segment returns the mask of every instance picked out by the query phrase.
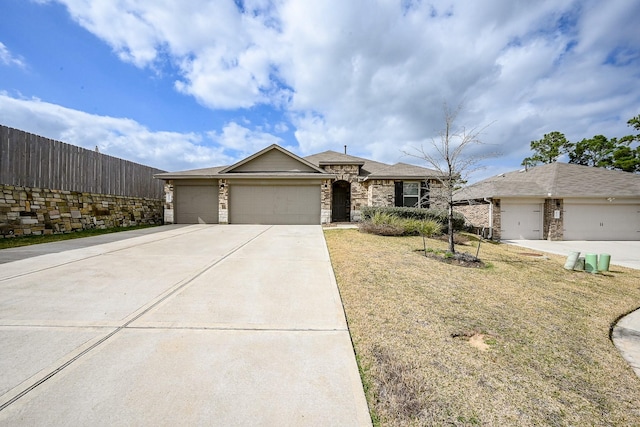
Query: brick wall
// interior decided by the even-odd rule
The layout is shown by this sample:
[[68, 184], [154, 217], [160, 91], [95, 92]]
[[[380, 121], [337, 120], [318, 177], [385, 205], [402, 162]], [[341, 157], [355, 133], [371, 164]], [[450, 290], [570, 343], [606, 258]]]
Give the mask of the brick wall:
[[25, 235], [57, 234], [92, 228], [123, 227], [146, 224], [161, 224], [163, 215], [163, 200], [132, 197], [107, 195], [5, 185], [0, 185], [0, 238]]
[[479, 228], [487, 228], [490, 226], [489, 219], [489, 204], [473, 204], [471, 205], [467, 205], [455, 206], [454, 210], [462, 214], [466, 218], [466, 223], [474, 227]]

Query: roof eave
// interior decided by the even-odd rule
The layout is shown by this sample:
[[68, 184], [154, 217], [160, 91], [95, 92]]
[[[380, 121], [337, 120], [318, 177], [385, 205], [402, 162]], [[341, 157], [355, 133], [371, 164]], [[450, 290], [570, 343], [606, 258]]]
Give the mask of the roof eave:
[[319, 179], [323, 180], [335, 178], [336, 174], [324, 173], [226, 173], [217, 176], [222, 179], [310, 179], [308, 180]]
[[156, 179], [168, 180], [183, 179], [216, 179], [220, 178], [219, 174], [204, 174], [192, 175], [174, 174], [168, 173], [170, 174], [156, 174], [152, 176]]
[[421, 176], [413, 175], [379, 175], [371, 174], [366, 177], [365, 180], [416, 180], [431, 179], [438, 180], [442, 178], [437, 176], [431, 175], [419, 175]]
[[352, 161], [342, 160], [340, 161], [319, 161], [318, 164], [321, 168], [323, 166], [338, 165], [353, 165], [362, 166], [366, 163], [363, 161]]

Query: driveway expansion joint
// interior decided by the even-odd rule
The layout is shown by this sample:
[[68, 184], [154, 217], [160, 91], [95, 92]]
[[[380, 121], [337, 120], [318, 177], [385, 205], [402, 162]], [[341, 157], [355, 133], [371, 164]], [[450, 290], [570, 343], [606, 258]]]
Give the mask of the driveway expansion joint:
[[[76, 361], [105, 342], [132, 323], [175, 294], [186, 287], [196, 279], [209, 270], [239, 250], [253, 241], [272, 228], [272, 225], [229, 251], [223, 256], [210, 263], [187, 280], [183, 280], [181, 284], [156, 300], [145, 309], [122, 325], [118, 327], [113, 331], [47, 374], [42, 378], [6, 402], [0, 405], [0, 412], [36, 388], [50, 379]], [[80, 259], [82, 260], [89, 259], [103, 254], [100, 254]], [[64, 264], [60, 264], [56, 266], [70, 264], [81, 260], [75, 260]], [[166, 238], [154, 240], [154, 242], [164, 240], [176, 236], [171, 236]], [[23, 275], [32, 274], [29, 271]], [[109, 251], [105, 253], [116, 252], [114, 251]], [[140, 245], [143, 245], [151, 242], [147, 242]], [[46, 268], [39, 271], [48, 270]], [[20, 277], [24, 275], [13, 276]]]

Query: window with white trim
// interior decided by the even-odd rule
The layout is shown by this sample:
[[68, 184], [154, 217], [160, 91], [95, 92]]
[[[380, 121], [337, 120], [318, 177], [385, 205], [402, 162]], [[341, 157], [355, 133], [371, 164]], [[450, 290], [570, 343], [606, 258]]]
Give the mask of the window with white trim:
[[403, 202], [402, 206], [407, 207], [416, 207], [420, 205], [418, 205], [420, 194], [420, 181], [403, 181]]

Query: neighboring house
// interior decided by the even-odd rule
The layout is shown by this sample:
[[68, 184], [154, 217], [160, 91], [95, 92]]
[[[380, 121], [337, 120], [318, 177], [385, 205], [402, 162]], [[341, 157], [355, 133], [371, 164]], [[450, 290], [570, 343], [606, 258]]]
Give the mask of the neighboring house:
[[457, 211], [461, 212], [471, 225], [485, 230], [485, 234], [497, 240], [522, 239], [574, 240], [640, 240], [640, 175], [620, 171], [557, 162], [497, 175], [457, 191], [454, 196]]
[[165, 181], [165, 223], [295, 224], [314, 224], [360, 220], [362, 206], [419, 206], [427, 208], [436, 205], [441, 198], [441, 186], [437, 179], [438, 171], [402, 163], [391, 165], [330, 151], [302, 158], [274, 144], [233, 165], [169, 173], [162, 173], [154, 176]]

